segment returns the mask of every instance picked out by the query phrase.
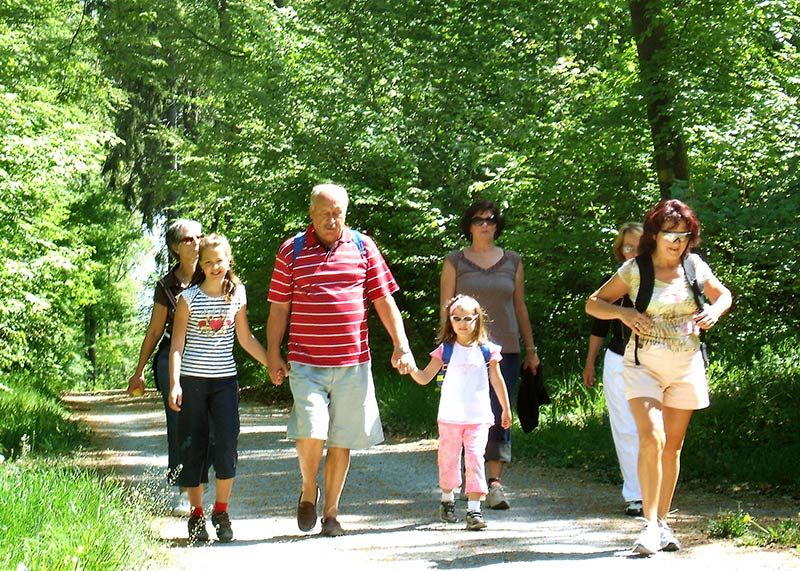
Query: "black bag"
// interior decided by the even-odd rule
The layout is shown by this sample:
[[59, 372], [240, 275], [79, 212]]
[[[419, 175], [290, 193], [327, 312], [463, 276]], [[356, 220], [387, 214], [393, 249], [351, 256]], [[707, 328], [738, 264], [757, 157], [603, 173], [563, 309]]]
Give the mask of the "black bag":
[[546, 404], [550, 404], [551, 401], [545, 387], [543, 379], [541, 362], [537, 367], [535, 372], [528, 368], [522, 366], [520, 373], [520, 381], [516, 405], [517, 414], [522, 428], [526, 434], [532, 431], [539, 425], [539, 407]]

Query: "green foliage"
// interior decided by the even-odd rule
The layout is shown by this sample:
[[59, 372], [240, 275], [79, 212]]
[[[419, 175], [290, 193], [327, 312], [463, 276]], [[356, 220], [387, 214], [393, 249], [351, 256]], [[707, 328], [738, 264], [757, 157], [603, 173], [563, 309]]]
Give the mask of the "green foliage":
[[739, 509], [737, 512], [729, 511], [720, 514], [714, 519], [709, 521], [707, 533], [710, 537], [720, 539], [733, 539], [737, 545], [756, 546], [783, 545], [792, 547], [796, 550], [800, 550], [800, 513], [796, 519], [791, 518], [779, 521], [772, 525], [760, 525], [750, 514]]
[[70, 418], [60, 401], [52, 395], [45, 395], [32, 388], [17, 387], [9, 390], [0, 390], [0, 453], [10, 458], [14, 458], [30, 452], [37, 456], [45, 456], [73, 451], [88, 440], [89, 433], [87, 429]]
[[7, 569], [125, 569], [141, 568], [147, 561], [164, 557], [156, 548], [145, 502], [117, 483], [102, 480], [94, 473], [58, 464], [6, 463], [0, 465], [0, 495], [14, 500], [3, 502], [0, 508], [0, 567]]

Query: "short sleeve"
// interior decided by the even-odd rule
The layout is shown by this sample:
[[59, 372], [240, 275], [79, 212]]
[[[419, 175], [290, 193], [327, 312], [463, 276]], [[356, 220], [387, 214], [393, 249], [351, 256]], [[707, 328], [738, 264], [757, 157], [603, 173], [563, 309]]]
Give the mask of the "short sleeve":
[[637, 282], [639, 277], [638, 265], [634, 257], [633, 258], [623, 263], [618, 269], [616, 273], [624, 283], [630, 287], [635, 278]]
[[153, 301], [168, 308], [170, 307], [169, 299], [160, 279], [156, 284], [154, 291]]
[[710, 267], [699, 255], [693, 255], [695, 263], [696, 279], [699, 284], [705, 284], [707, 280], [714, 276], [714, 275]]
[[500, 362], [502, 359], [502, 353], [501, 355], [502, 348], [501, 346], [490, 342], [488, 344], [490, 351], [490, 362]]
[[236, 293], [238, 308], [237, 306], [237, 310], [247, 304], [247, 297], [245, 285], [241, 283], [237, 287]]
[[293, 284], [292, 281], [291, 259], [293, 252], [294, 238], [290, 238], [283, 243], [279, 249], [272, 275], [269, 289], [267, 297], [267, 301], [271, 303], [288, 303], [291, 301]]
[[443, 361], [443, 344], [441, 344], [429, 354], [432, 358], [435, 358]]
[[366, 285], [367, 295], [370, 302], [374, 302], [382, 298], [392, 294], [399, 290], [399, 287], [395, 281], [385, 261], [371, 237], [361, 234], [362, 240], [365, 249], [365, 253], [367, 260]]

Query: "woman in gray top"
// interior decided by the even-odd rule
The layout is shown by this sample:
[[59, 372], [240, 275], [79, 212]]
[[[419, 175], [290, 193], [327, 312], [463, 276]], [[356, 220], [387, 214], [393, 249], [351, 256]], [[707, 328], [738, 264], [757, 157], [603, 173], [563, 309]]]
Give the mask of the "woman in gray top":
[[[505, 220], [498, 206], [492, 201], [480, 200], [469, 207], [462, 217], [460, 227], [463, 235], [472, 242], [469, 247], [449, 253], [444, 262], [440, 284], [440, 307], [446, 307], [447, 301], [458, 293], [475, 297], [487, 313], [491, 322], [491, 340], [502, 346], [501, 371], [510, 396], [514, 397], [519, 370], [521, 350], [519, 339], [521, 335], [525, 346], [524, 366], [535, 370], [539, 361], [524, 296], [524, 272], [520, 254], [495, 246], [495, 239], [501, 235], [505, 225]], [[485, 504], [492, 509], [508, 509], [510, 505], [505, 497], [501, 481], [504, 463], [511, 461], [511, 431], [502, 428], [500, 422], [501, 406], [492, 394], [492, 406], [495, 416], [495, 425], [491, 428], [485, 456], [489, 489]]]

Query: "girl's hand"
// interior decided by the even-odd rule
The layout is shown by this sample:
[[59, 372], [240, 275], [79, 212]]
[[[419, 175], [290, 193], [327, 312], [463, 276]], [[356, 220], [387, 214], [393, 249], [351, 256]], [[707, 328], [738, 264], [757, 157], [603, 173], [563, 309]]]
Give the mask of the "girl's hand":
[[176, 385], [170, 390], [169, 401], [169, 405], [172, 410], [176, 412], [180, 412], [182, 403], [182, 386]]
[[640, 313], [634, 308], [624, 308], [620, 317], [624, 324], [630, 328], [634, 334], [648, 334], [652, 327], [652, 320], [644, 314]]
[[501, 425], [503, 429], [509, 429], [512, 423], [512, 419], [510, 411], [504, 410], [501, 417]]
[[712, 306], [706, 305], [701, 312], [698, 313], [692, 318], [697, 326], [705, 330], [710, 328], [717, 323], [719, 316]]

